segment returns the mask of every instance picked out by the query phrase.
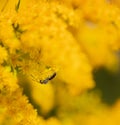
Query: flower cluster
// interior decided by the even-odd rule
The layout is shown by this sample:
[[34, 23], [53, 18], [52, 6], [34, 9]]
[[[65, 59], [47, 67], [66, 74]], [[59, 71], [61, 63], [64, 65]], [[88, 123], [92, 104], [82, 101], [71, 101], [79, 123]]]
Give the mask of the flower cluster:
[[[1, 53], [0, 60], [0, 125], [6, 124], [13, 125], [63, 125], [61, 124], [69, 125], [80, 124], [89, 125], [93, 124], [98, 125], [101, 118], [102, 119], [108, 119], [107, 114], [112, 110], [110, 118], [114, 117], [113, 114], [116, 116], [115, 121], [119, 115], [115, 108], [120, 106], [119, 102], [111, 109], [102, 104], [99, 98], [93, 93], [88, 94], [85, 90], [92, 89], [95, 85], [95, 81], [92, 74], [93, 70], [100, 67], [104, 67], [111, 71], [117, 71], [119, 67], [119, 59], [118, 54], [120, 47], [120, 14], [119, 1], [115, 0], [110, 1], [104, 0], [96, 1], [98, 0], [23, 0], [6, 0], [4, 1], [0, 0], [0, 55]], [[105, 112], [105, 116], [101, 116], [103, 110]], [[88, 121], [85, 121], [87, 116]], [[93, 103], [90, 106], [89, 103]]]

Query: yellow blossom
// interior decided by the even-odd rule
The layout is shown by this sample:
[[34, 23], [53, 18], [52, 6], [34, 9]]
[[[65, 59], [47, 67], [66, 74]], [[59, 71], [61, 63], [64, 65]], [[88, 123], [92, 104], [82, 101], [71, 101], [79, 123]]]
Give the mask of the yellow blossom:
[[61, 125], [60, 121], [56, 118], [54, 117], [49, 118], [46, 122], [46, 125]]
[[14, 76], [12, 72], [10, 72], [10, 67], [6, 68], [8, 67], [0, 67], [0, 77], [1, 75], [0, 80], [0, 88], [1, 92], [5, 93], [4, 92], [7, 94], [6, 92], [10, 93], [14, 91], [18, 88], [17, 81], [17, 79], [15, 75]]
[[1, 53], [0, 60], [0, 64], [1, 64], [8, 59], [8, 54], [5, 48], [1, 46], [0, 47], [0, 55]]
[[[92, 61], [90, 62], [94, 65], [92, 66], [106, 66], [111, 67], [113, 64], [114, 68], [118, 66], [114, 66], [117, 65], [118, 65], [116, 53], [115, 54], [116, 49], [115, 48], [117, 47], [113, 47], [116, 45], [115, 42], [116, 41], [118, 40], [117, 31], [115, 35], [115, 33], [110, 36], [110, 31], [105, 31], [107, 30], [103, 27], [99, 25], [95, 24], [92, 25], [94, 26], [90, 25], [85, 25], [82, 27], [81, 28], [79, 33], [77, 37], [79, 41], [79, 42], [82, 46], [83, 48], [83, 52], [84, 50], [86, 54], [87, 52], [88, 58]], [[112, 30], [111, 32], [113, 32]], [[114, 35], [116, 36], [113, 36]]]
[[96, 81], [94, 80], [93, 71], [97, 68], [103, 67], [114, 70], [119, 69], [119, 65], [120, 33], [120, 13], [119, 2], [116, 0], [109, 1], [105, 0], [96, 1], [98, 0], [36, 0], [0, 0], [0, 78], [0, 125], [54, 125], [92, 125], [119, 124], [119, 110], [120, 105], [119, 102], [110, 107], [106, 105], [101, 101], [102, 93], [100, 94], [93, 90], [86, 92], [89, 89], [94, 88]]
[[40, 84], [39, 81], [37, 84], [35, 80], [32, 84], [31, 82], [31, 93], [33, 102], [37, 104], [38, 106], [38, 111], [42, 113], [44, 115], [45, 115], [51, 111], [54, 106], [54, 100], [55, 102], [54, 97], [54, 91], [53, 86], [49, 83], [46, 85], [45, 86]]

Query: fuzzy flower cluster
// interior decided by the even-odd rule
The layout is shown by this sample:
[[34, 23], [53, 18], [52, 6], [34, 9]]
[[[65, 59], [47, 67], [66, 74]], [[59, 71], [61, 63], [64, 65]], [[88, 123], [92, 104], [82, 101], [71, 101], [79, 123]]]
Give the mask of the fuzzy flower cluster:
[[[119, 67], [119, 61], [118, 52], [120, 48], [120, 5], [119, 0], [114, 0], [110, 1], [104, 0], [31, 0], [0, 0], [0, 74], [0, 125], [74, 125], [91, 125], [93, 124], [98, 125], [100, 120], [103, 125], [101, 119], [105, 120], [111, 109], [112, 111], [110, 118], [115, 117], [113, 121], [120, 120], [117, 118], [119, 113], [115, 111], [116, 107], [120, 107], [119, 100], [117, 103], [112, 109], [106, 108], [106, 106], [102, 105], [98, 97], [93, 94], [86, 94], [80, 95], [87, 90], [93, 88], [95, 84], [92, 73], [95, 68], [104, 67], [111, 71], [117, 71]], [[105, 116], [101, 116], [101, 111], [105, 111]], [[86, 116], [89, 111], [93, 115]], [[88, 121], [84, 122], [87, 117]], [[91, 105], [87, 104], [89, 103], [94, 103]]]

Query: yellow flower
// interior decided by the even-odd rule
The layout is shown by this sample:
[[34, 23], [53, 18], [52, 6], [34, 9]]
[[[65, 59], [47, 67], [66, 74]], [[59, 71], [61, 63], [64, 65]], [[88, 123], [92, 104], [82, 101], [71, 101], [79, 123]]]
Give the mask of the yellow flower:
[[[111, 27], [110, 26], [107, 28], [105, 29], [104, 27], [98, 24], [88, 25], [86, 24], [82, 26], [79, 33], [78, 31], [78, 35], [77, 37], [81, 46], [82, 46], [84, 51], [88, 56], [88, 57], [90, 60], [92, 65], [96, 67], [101, 66], [105, 66], [111, 68], [109, 67], [114, 67], [115, 70], [116, 68], [117, 66], [118, 68], [118, 59], [116, 54], [115, 51], [118, 50], [118, 43], [117, 45], [118, 36], [117, 31], [116, 33], [112, 27], [113, 30], [109, 29], [107, 29]], [[112, 35], [109, 34], [112, 33]]]
[[52, 85], [52, 83], [51, 85], [49, 81], [46, 85], [40, 85], [42, 84], [36, 81], [34, 81], [30, 84], [31, 86], [31, 92], [30, 92], [32, 97], [32, 101], [36, 104], [37, 104], [38, 108], [38, 112], [40, 112], [44, 115], [48, 115], [46, 114], [49, 113], [52, 109], [54, 106], [55, 96], [54, 89]]
[[[95, 87], [92, 71], [96, 68], [103, 66], [113, 70], [118, 68], [118, 59], [116, 54], [120, 47], [120, 10], [118, 6], [104, 0], [96, 1], [98, 0], [30, 0], [0, 0], [0, 53], [1, 53], [0, 60], [0, 124], [25, 125], [59, 125], [63, 124], [67, 125], [82, 124], [86, 125], [95, 124], [97, 125], [102, 124], [112, 124], [117, 122], [119, 114], [116, 110], [119, 108], [119, 104], [111, 109], [101, 103], [99, 94], [91, 95], [91, 93], [82, 93], [86, 90]], [[113, 122], [109, 122], [108, 113], [110, 116]], [[45, 119], [41, 117], [45, 117]]]
[[18, 88], [17, 82], [17, 78], [10, 70], [12, 69], [9, 67], [1, 67], [0, 65], [0, 77], [1, 75], [0, 80], [0, 88], [1, 92], [8, 94], [14, 91]]
[[13, 19], [11, 19], [7, 20], [9, 19], [4, 17], [3, 20], [1, 17], [0, 21], [1, 19], [0, 24], [0, 29], [1, 27], [0, 33], [0, 37], [1, 41], [6, 48], [9, 48], [9, 52], [11, 53], [15, 53], [13, 52], [17, 49], [19, 49], [20, 45], [19, 41], [16, 37], [12, 24], [11, 20]]
[[50, 118], [46, 120], [46, 125], [61, 125], [61, 123], [57, 118], [53, 117]]
[[0, 46], [0, 55], [1, 53], [0, 58], [0, 64], [1, 64], [8, 59], [8, 55], [7, 51], [4, 47]]

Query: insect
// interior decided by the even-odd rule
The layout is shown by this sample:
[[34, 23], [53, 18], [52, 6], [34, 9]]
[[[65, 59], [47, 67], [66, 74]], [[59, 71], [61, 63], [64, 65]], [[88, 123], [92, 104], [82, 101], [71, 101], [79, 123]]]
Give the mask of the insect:
[[35, 79], [33, 75], [31, 75], [34, 81], [36, 81], [42, 84], [47, 84], [49, 80], [51, 80], [56, 76], [56, 72], [55, 71], [52, 75], [47, 77], [47, 78], [40, 80]]
[[56, 73], [53, 73], [52, 76], [45, 78], [47, 79], [41, 80], [40, 81], [41, 84], [46, 84], [48, 81], [53, 79], [56, 75]]

